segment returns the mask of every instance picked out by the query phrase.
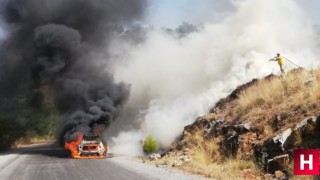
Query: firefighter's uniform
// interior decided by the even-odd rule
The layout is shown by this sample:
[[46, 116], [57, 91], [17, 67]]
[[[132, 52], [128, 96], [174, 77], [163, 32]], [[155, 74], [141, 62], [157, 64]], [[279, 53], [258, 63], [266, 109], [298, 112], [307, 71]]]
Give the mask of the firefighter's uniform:
[[276, 59], [278, 62], [278, 64], [280, 67], [281, 72], [284, 73], [283, 65], [284, 67], [284, 61], [282, 57], [280, 56], [282, 55], [280, 55], [276, 57]]
[[283, 74], [285, 72], [283, 66], [284, 68], [284, 62], [283, 58], [280, 54], [276, 54], [278, 55], [274, 58], [269, 60], [272, 61], [277, 61], [281, 71]]

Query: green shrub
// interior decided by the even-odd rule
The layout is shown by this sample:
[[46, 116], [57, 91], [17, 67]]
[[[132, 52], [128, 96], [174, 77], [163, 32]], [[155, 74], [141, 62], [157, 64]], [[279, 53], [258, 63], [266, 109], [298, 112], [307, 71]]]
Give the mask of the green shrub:
[[158, 144], [153, 138], [150, 134], [149, 136], [147, 136], [145, 140], [143, 145], [143, 149], [144, 153], [148, 154], [157, 152], [158, 150]]

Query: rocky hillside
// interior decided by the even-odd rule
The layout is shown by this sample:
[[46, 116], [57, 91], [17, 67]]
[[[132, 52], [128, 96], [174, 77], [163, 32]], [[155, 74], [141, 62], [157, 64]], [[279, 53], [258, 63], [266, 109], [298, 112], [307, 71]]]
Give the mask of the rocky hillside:
[[283, 178], [297, 178], [292, 175], [293, 161], [293, 150], [297, 148], [320, 148], [320, 70], [313, 70], [309, 71], [302, 69], [295, 69], [284, 75], [278, 76], [272, 74], [260, 80], [255, 79], [248, 83], [240, 86], [227, 97], [220, 100], [210, 112], [209, 114], [198, 118], [193, 124], [186, 126], [181, 137], [173, 147], [172, 151], [168, 153], [166, 161], [175, 158], [173, 165], [177, 164], [187, 152], [188, 161], [179, 164], [180, 168], [192, 172], [219, 179], [230, 178], [256, 179]]

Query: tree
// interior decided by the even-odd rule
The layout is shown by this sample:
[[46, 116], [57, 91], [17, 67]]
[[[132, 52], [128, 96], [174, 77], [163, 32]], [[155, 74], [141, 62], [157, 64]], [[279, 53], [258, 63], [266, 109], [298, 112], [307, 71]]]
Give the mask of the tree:
[[157, 152], [158, 150], [158, 144], [153, 138], [150, 134], [149, 136], [147, 136], [145, 140], [143, 145], [143, 149], [144, 153], [148, 154]]

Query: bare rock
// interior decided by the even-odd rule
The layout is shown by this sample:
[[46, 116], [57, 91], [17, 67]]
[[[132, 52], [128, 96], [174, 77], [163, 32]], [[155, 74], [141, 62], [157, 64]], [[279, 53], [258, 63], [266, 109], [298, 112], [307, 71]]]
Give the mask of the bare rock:
[[152, 161], [158, 161], [156, 160], [161, 159], [161, 155], [157, 153], [153, 153], [149, 155], [149, 160]]
[[277, 156], [273, 158], [268, 160], [267, 171], [269, 173], [273, 173], [280, 170], [281, 171], [286, 171], [284, 170], [288, 169], [290, 160], [288, 154], [283, 155]]
[[320, 147], [320, 140], [319, 142], [320, 136], [320, 118], [315, 116], [311, 116], [306, 118], [296, 125], [294, 129], [296, 133], [297, 140], [297, 144], [305, 146], [309, 148], [316, 148], [316, 149]]
[[190, 162], [191, 161], [191, 157], [188, 155], [183, 155], [179, 157], [178, 160], [185, 162]]
[[[265, 140], [261, 146], [261, 144], [254, 146], [254, 154], [256, 161], [259, 166], [263, 167], [264, 170], [269, 173], [274, 173], [274, 171], [278, 170], [282, 170], [287, 166], [280, 161], [284, 160], [281, 158], [288, 159], [289, 159], [288, 153], [287, 151], [291, 149], [293, 147], [294, 143], [294, 135], [292, 129], [289, 128], [289, 129], [271, 139]], [[287, 154], [285, 155], [282, 154]]]
[[239, 124], [238, 130], [240, 134], [243, 134], [249, 132], [251, 128], [251, 124], [249, 123], [244, 123], [240, 125]]
[[301, 131], [302, 130], [309, 124], [313, 124], [316, 125], [317, 121], [317, 117], [315, 116], [311, 116], [309, 117], [308, 117], [303, 120], [295, 126], [295, 130]]
[[281, 134], [280, 134], [273, 138], [273, 140], [275, 144], [279, 144], [281, 147], [283, 151], [288, 150], [286, 149], [292, 148], [294, 142], [293, 133], [292, 129], [290, 128], [288, 129]]

